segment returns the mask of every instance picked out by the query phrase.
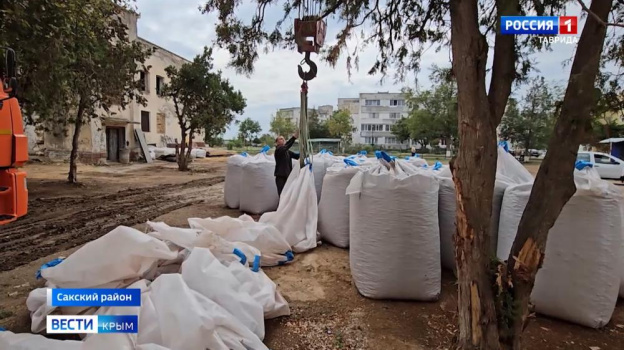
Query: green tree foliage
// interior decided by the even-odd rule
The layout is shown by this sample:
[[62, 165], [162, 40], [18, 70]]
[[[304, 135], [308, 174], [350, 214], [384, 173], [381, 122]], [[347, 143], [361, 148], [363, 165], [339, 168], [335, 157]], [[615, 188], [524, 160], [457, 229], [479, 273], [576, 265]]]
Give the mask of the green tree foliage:
[[262, 130], [260, 123], [249, 118], [247, 118], [241, 122], [239, 126], [239, 138], [243, 140], [246, 144], [250, 144], [253, 139], [257, 137], [257, 134], [261, 132]]
[[397, 138], [398, 142], [403, 142], [407, 141], [411, 139], [411, 133], [409, 125], [410, 119], [408, 118], [401, 118], [393, 125], [392, 126], [391, 131]]
[[213, 66], [212, 49], [205, 47], [203, 53], [195, 57], [192, 62], [183, 64], [179, 69], [173, 66], [165, 68], [170, 82], [163, 87], [163, 96], [173, 101], [175, 112], [181, 131], [181, 146], [178, 158], [178, 168], [182, 171], [188, 170], [188, 165], [191, 159], [191, 151], [194, 135], [202, 129], [212, 138], [224, 132], [226, 127], [233, 121], [236, 113], [242, 113], [247, 104], [240, 91], [235, 90], [228, 80], [223, 78], [221, 71], [213, 72]]
[[555, 95], [556, 88], [547, 84], [543, 77], [533, 78], [521, 105], [513, 97], [509, 100], [506, 111], [501, 122], [501, 137], [514, 143], [517, 144], [527, 152], [531, 149], [544, 149], [548, 143], [556, 117], [556, 103], [558, 96]]
[[596, 145], [599, 141], [607, 138], [624, 136], [624, 126], [621, 122], [624, 118], [624, 90], [620, 80], [624, 77], [613, 73], [604, 73], [599, 75], [596, 85], [595, 93], [597, 102], [592, 112], [593, 119], [592, 126], [593, 132], [588, 142]]
[[260, 143], [264, 145], [273, 146], [275, 143], [275, 137], [269, 134], [263, 134], [260, 138]]
[[321, 121], [318, 111], [316, 109], [312, 109], [308, 117], [309, 135], [310, 139], [323, 138], [328, 138], [331, 136], [328, 125], [327, 121]]
[[[72, 146], [68, 182], [77, 182], [77, 163], [79, 138], [82, 126], [88, 124], [90, 119], [111, 113], [113, 105], [123, 108], [133, 100], [141, 104], [145, 101], [139, 90], [140, 84], [135, 78], [139, 71], [146, 69], [142, 64], [152, 52], [138, 42], [129, 40], [126, 26], [120, 18], [131, 5], [131, 1], [94, 0], [87, 3], [78, 0], [58, 1], [2, 1], [2, 29], [4, 44], [15, 48], [19, 60], [21, 89], [19, 97], [23, 105], [24, 111], [31, 121], [39, 123], [45, 130], [53, 130], [65, 133], [68, 125], [73, 124]], [[37, 119], [32, 118], [36, 113]]]
[[352, 133], [354, 130], [353, 124], [353, 120], [348, 110], [339, 110], [334, 112], [327, 122], [328, 131], [331, 136], [340, 138], [343, 150], [345, 146], [351, 144]]
[[276, 137], [280, 135], [286, 137], [291, 134], [297, 129], [293, 121], [289, 118], [285, 116], [282, 112], [278, 111], [275, 116], [271, 118], [270, 126], [270, 130]]

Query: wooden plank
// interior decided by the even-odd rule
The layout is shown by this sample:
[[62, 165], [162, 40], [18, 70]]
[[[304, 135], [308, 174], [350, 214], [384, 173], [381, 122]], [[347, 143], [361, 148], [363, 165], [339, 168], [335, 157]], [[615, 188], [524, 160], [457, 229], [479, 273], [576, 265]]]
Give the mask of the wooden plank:
[[143, 131], [139, 129], [135, 129], [135, 135], [138, 140], [145, 159], [147, 163], [151, 163], [154, 161], [153, 160], [150, 155], [149, 151]]

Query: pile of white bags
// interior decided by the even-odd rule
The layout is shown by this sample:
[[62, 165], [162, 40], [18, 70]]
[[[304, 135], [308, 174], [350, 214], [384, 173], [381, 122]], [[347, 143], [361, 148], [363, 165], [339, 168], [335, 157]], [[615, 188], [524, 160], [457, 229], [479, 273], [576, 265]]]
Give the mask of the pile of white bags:
[[440, 241], [437, 209], [439, 181], [431, 174], [423, 171], [410, 174], [399, 162], [388, 162], [382, 159], [380, 165], [354, 175], [346, 192], [350, 197], [350, 263], [353, 279], [357, 288], [362, 295], [372, 298], [391, 299], [433, 300], [438, 298], [441, 288]]
[[[624, 264], [622, 246], [622, 194], [616, 187], [600, 178], [594, 169], [587, 168], [575, 172], [576, 193], [564, 207], [549, 234], [546, 246], [543, 266], [538, 272], [531, 298], [537, 312], [586, 326], [596, 328], [604, 326], [609, 322], [616, 304]], [[509, 186], [505, 192], [501, 211], [497, 254], [500, 259], [507, 259], [517, 233], [517, 229], [530, 195], [532, 184]]]
[[294, 167], [287, 181], [283, 190], [277, 211], [266, 213], [259, 219], [259, 222], [271, 224], [279, 230], [294, 252], [303, 252], [315, 248], [319, 237], [317, 232], [318, 216], [318, 207], [313, 172], [309, 164], [302, 168]]
[[[440, 226], [441, 250], [441, 261], [443, 267], [455, 271], [456, 267], [453, 236], [456, 234], [456, 198], [455, 187], [449, 167], [443, 166], [437, 174], [440, 181], [439, 203], [438, 210]], [[490, 225], [491, 229], [490, 232], [491, 254], [495, 255], [497, 248], [498, 232], [500, 212], [503, 196], [507, 187], [515, 184], [532, 183], [533, 178], [526, 168], [521, 164], [510, 154], [500, 147], [498, 149], [497, 171], [492, 206], [492, 213]]]
[[244, 163], [250, 158], [245, 151], [239, 155], [230, 156], [227, 161], [227, 167], [224, 188], [224, 196], [225, 204], [230, 208], [238, 208], [240, 204], [240, 193], [243, 169]]
[[275, 168], [275, 160], [273, 155], [269, 156], [266, 152], [262, 152], [257, 155], [252, 157], [246, 162], [243, 165], [240, 188], [240, 211], [256, 214], [261, 214], [270, 211], [276, 210], [279, 200], [274, 174]]
[[428, 167], [428, 164], [426, 160], [417, 156], [411, 157], [413, 156], [406, 156], [405, 159], [406, 160], [411, 164], [418, 167]]
[[[33, 289], [26, 302], [31, 313], [33, 332], [45, 331], [45, 317], [50, 314], [135, 314], [139, 314], [139, 334], [95, 334], [87, 336], [83, 342], [65, 342], [47, 339], [33, 334], [14, 334], [10, 332], [0, 332], [0, 350], [27, 349], [147, 349], [267, 349], [262, 343], [264, 335], [264, 319], [291, 314], [288, 305], [279, 293], [276, 286], [257, 265], [250, 269], [246, 260], [260, 262], [261, 251], [245, 243], [226, 240], [247, 238], [251, 245], [263, 241], [262, 248], [268, 248], [280, 240], [267, 238], [267, 232], [250, 226], [249, 233], [243, 232], [245, 225], [237, 227], [230, 222], [218, 219], [205, 221], [195, 220], [196, 229], [175, 228], [162, 223], [147, 223], [155, 232], [145, 234], [132, 228], [121, 226], [102, 237], [85, 245], [57, 265], [41, 269], [41, 275], [47, 280], [46, 287], [83, 288], [140, 288], [142, 292], [141, 307], [106, 307], [100, 308], [52, 307], [47, 305], [45, 288]], [[203, 226], [209, 226], [220, 234], [208, 230]]]
[[318, 219], [318, 229], [322, 240], [326, 241], [338, 247], [347, 248], [349, 245], [349, 198], [346, 194], [346, 190], [350, 183], [352, 178], [361, 168], [367, 166], [358, 166], [357, 162], [351, 159], [345, 159], [343, 164], [336, 164], [328, 168], [323, 182], [323, 188], [321, 198], [319, 205]]

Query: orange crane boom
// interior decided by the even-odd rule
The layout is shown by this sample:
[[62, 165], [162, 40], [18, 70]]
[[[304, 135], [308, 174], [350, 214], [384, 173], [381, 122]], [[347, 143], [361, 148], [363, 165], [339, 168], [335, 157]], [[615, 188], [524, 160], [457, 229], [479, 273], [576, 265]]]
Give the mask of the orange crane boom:
[[26, 172], [20, 169], [28, 159], [28, 142], [24, 133], [22, 116], [16, 95], [17, 86], [15, 62], [15, 52], [9, 48], [2, 47], [6, 59], [5, 66], [2, 72], [0, 82], [0, 226], [13, 221], [27, 213], [28, 203], [28, 194], [26, 180]]

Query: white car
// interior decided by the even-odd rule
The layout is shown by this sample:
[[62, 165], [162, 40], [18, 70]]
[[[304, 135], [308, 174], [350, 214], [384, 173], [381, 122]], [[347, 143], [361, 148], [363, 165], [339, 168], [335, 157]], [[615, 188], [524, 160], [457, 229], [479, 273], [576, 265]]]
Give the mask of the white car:
[[611, 179], [618, 179], [624, 181], [624, 161], [608, 154], [597, 152], [578, 152], [577, 161], [583, 161], [590, 162], [602, 178]]

